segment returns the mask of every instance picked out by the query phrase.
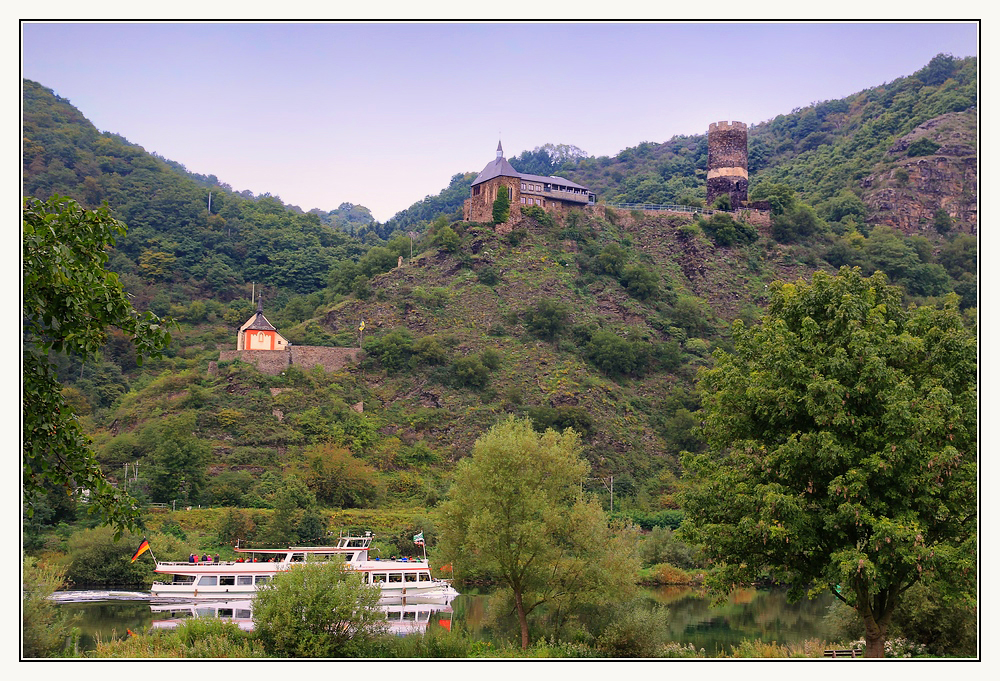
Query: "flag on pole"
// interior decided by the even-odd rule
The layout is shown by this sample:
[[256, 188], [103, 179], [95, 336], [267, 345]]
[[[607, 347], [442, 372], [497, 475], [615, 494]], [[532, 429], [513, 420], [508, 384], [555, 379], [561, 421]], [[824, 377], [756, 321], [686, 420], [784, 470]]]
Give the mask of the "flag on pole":
[[150, 548], [147, 540], [144, 539], [133, 556], [130, 562], [134, 563], [139, 557], [142, 553], [149, 550]]
[[423, 546], [425, 545], [423, 533], [421, 532], [413, 536], [413, 540], [416, 545]]
[[362, 320], [359, 326], [359, 331], [363, 331], [365, 329], [365, 325], [364, 320]]

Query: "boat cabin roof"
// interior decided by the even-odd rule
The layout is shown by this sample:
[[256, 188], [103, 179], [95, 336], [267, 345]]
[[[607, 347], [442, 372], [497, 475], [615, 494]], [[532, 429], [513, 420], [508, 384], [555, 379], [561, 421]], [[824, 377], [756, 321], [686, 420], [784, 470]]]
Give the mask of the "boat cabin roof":
[[283, 548], [255, 548], [235, 547], [236, 552], [249, 553], [263, 553], [286, 554], [292, 552], [315, 553], [325, 554], [346, 552], [370, 548], [373, 536], [357, 537], [342, 537], [338, 539], [336, 546], [294, 546]]

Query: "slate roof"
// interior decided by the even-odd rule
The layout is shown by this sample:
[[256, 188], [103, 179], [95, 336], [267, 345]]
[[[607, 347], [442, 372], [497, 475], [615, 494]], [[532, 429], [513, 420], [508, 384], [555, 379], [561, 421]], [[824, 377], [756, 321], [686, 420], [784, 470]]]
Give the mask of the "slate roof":
[[488, 163], [484, 169], [479, 174], [472, 183], [472, 186], [485, 182], [496, 177], [504, 176], [509, 177], [522, 177], [510, 164], [506, 159], [502, 157]]
[[519, 177], [524, 180], [534, 182], [546, 183], [585, 190], [588, 190], [588, 188], [558, 176], [542, 176], [527, 174], [518, 174]]
[[276, 331], [276, 328], [267, 321], [262, 312], [258, 311], [254, 320], [249, 326], [245, 328], [245, 331], [254, 331], [259, 330]]

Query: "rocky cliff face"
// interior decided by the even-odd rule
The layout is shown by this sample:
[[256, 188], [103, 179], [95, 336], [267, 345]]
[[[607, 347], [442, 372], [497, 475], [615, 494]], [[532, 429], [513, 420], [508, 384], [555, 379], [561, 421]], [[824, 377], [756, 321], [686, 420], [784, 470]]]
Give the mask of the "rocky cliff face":
[[[932, 230], [935, 213], [943, 208], [953, 220], [955, 229], [973, 234], [977, 233], [977, 180], [978, 172], [976, 111], [972, 109], [964, 112], [948, 113], [928, 121], [897, 140], [887, 153], [885, 160], [874, 173], [862, 181], [870, 222], [895, 227], [908, 234]], [[907, 153], [909, 146], [924, 137], [941, 146], [929, 155], [909, 157]]]

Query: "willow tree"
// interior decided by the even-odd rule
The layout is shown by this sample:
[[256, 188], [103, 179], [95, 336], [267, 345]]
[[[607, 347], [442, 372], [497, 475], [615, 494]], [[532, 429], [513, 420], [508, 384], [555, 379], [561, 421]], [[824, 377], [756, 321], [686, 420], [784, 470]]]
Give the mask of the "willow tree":
[[495, 426], [477, 440], [471, 456], [459, 462], [440, 523], [441, 547], [445, 560], [453, 563], [456, 578], [471, 574], [491, 576], [509, 590], [514, 602], [524, 649], [529, 645], [528, 616], [543, 603], [566, 607], [579, 600], [599, 601], [624, 595], [632, 587], [639, 565], [636, 549], [637, 539], [631, 531], [612, 529], [598, 504], [583, 497], [581, 484], [590, 467], [580, 458], [581, 440], [574, 431], [535, 433], [529, 420], [509, 419]]
[[964, 327], [953, 296], [938, 307], [902, 307], [899, 289], [889, 286], [882, 272], [863, 279], [858, 269], [842, 268], [836, 277], [818, 271], [810, 282], [772, 285], [769, 313], [753, 328], [734, 323], [734, 353], [716, 352], [716, 366], [703, 375], [705, 429], [711, 449], [683, 460], [688, 481], [683, 497], [688, 534], [698, 539], [718, 566], [710, 584], [723, 593], [766, 572], [789, 584], [792, 600], [827, 589], [858, 612], [865, 625], [866, 657], [884, 657], [884, 641], [891, 616], [908, 588], [932, 575], [935, 587], [970, 599], [976, 576], [977, 382], [976, 345], [973, 333]]

